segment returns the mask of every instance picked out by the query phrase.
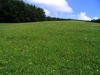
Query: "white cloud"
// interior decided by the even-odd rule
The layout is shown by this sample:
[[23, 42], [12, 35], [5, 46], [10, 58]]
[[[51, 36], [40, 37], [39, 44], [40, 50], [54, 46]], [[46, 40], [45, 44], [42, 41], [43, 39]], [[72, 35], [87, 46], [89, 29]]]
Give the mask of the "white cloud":
[[55, 14], [60, 15], [58, 14], [63, 12], [64, 13], [72, 13], [73, 11], [73, 9], [69, 6], [67, 1], [65, 0], [23, 0], [29, 3], [38, 5], [38, 6], [43, 8], [47, 15], [50, 14], [52, 14], [49, 16], [55, 16]]
[[78, 19], [81, 20], [91, 20], [91, 18], [87, 16], [85, 12], [80, 12], [82, 13], [78, 14]]
[[100, 18], [97, 17], [92, 18], [96, 20]]
[[44, 9], [46, 15], [50, 15], [50, 11], [46, 9]]

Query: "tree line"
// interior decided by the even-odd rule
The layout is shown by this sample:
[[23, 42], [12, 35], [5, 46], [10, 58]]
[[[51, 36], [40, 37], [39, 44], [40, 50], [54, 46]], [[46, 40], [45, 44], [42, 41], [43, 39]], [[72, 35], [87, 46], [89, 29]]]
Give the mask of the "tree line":
[[0, 22], [32, 22], [36, 21], [34, 22], [39, 21], [44, 21], [46, 17], [45, 13], [43, 9], [35, 6], [35, 5], [26, 4], [26, 3], [22, 1], [24, 0], [0, 0]]
[[74, 20], [72, 19], [67, 19], [54, 17], [47, 16], [46, 19], [48, 21], [65, 21], [68, 20], [66, 21], [70, 20]]
[[100, 19], [95, 20], [94, 18], [92, 21], [91, 19], [91, 22], [100, 23]]

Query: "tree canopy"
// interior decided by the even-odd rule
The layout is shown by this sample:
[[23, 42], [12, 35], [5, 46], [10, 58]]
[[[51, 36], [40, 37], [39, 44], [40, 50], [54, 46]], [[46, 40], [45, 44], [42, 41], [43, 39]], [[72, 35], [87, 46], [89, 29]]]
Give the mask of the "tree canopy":
[[35, 6], [36, 5], [31, 5], [24, 2], [22, 1], [24, 0], [0, 0], [0, 22], [33, 22], [40, 21], [44, 21], [46, 17], [45, 13], [43, 9]]

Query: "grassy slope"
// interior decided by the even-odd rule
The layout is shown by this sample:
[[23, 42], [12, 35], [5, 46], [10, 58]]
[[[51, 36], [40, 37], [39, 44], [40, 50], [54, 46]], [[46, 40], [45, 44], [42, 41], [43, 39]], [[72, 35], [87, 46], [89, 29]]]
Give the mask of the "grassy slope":
[[16, 23], [10, 24], [1, 23], [0, 26], [0, 74], [5, 75], [7, 72], [7, 75], [32, 75], [37, 75], [35, 74], [44, 75], [48, 74], [51, 75], [95, 75], [100, 75], [100, 24], [76, 21], [58, 21], [52, 22], [53, 21], [49, 22], [45, 22], [25, 23]]

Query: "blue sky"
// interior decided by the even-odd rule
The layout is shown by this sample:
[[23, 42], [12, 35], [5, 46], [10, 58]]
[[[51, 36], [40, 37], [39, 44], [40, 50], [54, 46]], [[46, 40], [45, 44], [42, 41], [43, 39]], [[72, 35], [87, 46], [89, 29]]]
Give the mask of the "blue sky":
[[32, 4], [38, 6], [36, 7], [40, 7], [43, 8], [47, 16], [55, 17], [64, 18], [70, 18], [74, 19], [87, 20], [96, 19], [100, 18], [100, 9], [99, 11], [100, 7], [100, 0], [23, 0], [27, 3]]

